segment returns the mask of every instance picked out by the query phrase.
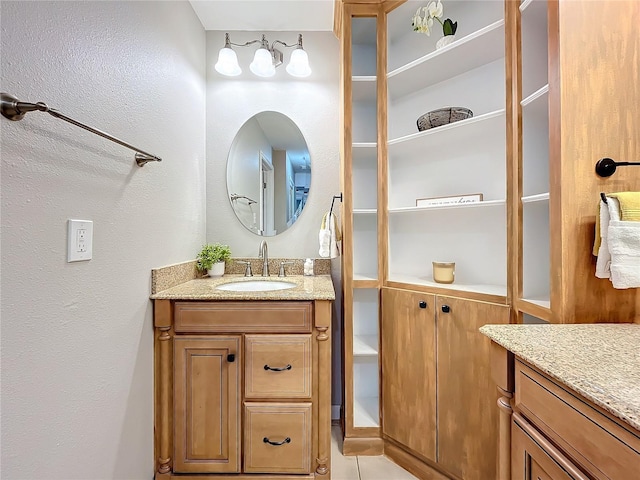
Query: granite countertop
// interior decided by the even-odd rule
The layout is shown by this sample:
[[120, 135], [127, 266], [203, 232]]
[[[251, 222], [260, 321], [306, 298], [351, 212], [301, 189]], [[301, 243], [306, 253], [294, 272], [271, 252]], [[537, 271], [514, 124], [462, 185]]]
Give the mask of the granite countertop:
[[640, 431], [640, 324], [555, 324], [553, 325], [486, 325], [480, 328], [481, 332], [523, 360], [537, 368]]
[[[226, 275], [216, 278], [201, 278], [188, 281], [151, 295], [150, 299], [189, 300], [278, 300], [282, 301], [293, 300], [335, 300], [335, 292], [330, 275], [305, 276], [299, 275], [293, 275], [285, 277], [272, 276], [268, 277], [255, 276], [246, 278], [242, 275]], [[295, 283], [295, 287], [283, 290], [267, 291], [252, 291], [242, 292], [218, 290], [214, 287], [231, 282], [244, 282], [246, 281], [281, 281]]]

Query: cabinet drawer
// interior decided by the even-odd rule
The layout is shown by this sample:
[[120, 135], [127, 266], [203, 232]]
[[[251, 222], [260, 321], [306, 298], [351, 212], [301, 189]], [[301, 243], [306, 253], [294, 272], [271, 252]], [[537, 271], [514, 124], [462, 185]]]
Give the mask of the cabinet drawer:
[[640, 438], [637, 434], [617, 423], [568, 390], [545, 377], [517, 360], [515, 373], [516, 383], [516, 407], [549, 438], [566, 452], [569, 457], [596, 478], [615, 480], [628, 480], [636, 475], [640, 464]]
[[245, 335], [245, 398], [311, 398], [312, 345], [311, 335]]
[[184, 333], [221, 332], [238, 332], [242, 333], [265, 332], [307, 333], [311, 331], [312, 309], [312, 302], [296, 302], [292, 301], [280, 302], [240, 301], [242, 302], [175, 302], [174, 309], [174, 328], [176, 332]]
[[574, 465], [541, 434], [522, 417], [516, 412], [512, 418], [511, 456], [512, 480], [587, 480], [586, 476]]
[[312, 417], [312, 403], [252, 403], [246, 402], [244, 413], [244, 472], [249, 473], [270, 473], [309, 474], [311, 469], [312, 446], [311, 439]]

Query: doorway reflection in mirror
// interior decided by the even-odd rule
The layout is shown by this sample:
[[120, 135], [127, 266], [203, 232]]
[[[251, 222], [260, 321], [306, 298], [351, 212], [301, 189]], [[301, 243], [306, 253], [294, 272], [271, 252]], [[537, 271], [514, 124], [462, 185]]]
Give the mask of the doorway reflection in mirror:
[[230, 151], [227, 164], [227, 186], [232, 207], [240, 223], [253, 233], [262, 236], [272, 236], [281, 233], [294, 224], [301, 214], [307, 201], [311, 182], [311, 168], [309, 152], [305, 140], [295, 123], [283, 114], [276, 112], [261, 112], [248, 120], [241, 128], [235, 138]]

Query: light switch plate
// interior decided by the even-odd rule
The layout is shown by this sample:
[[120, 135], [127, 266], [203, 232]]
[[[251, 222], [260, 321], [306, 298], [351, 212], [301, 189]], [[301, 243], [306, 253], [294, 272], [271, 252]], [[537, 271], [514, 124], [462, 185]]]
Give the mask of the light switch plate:
[[78, 220], [68, 219], [68, 262], [88, 261], [92, 259], [93, 224], [93, 221], [85, 220]]

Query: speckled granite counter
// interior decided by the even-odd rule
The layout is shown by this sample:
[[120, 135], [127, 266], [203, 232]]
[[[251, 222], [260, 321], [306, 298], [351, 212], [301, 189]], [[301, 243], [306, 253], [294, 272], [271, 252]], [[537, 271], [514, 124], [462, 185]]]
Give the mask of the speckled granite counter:
[[[226, 275], [220, 278], [201, 278], [188, 281], [151, 295], [151, 299], [188, 300], [301, 300], [335, 300], [335, 292], [330, 275], [306, 276], [294, 276], [280, 277], [276, 276], [266, 277], [257, 276], [251, 277], [245, 277], [241, 275]], [[225, 283], [251, 281], [282, 281], [296, 283], [295, 287], [283, 290], [267, 291], [254, 291], [242, 292], [218, 290], [216, 287]]]
[[480, 328], [481, 332], [517, 356], [627, 423], [640, 431], [640, 324], [600, 324], [572, 325], [486, 325]]

